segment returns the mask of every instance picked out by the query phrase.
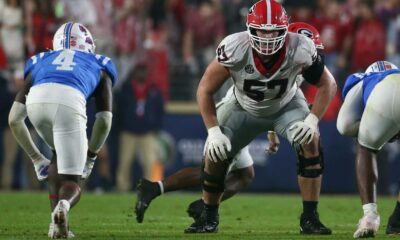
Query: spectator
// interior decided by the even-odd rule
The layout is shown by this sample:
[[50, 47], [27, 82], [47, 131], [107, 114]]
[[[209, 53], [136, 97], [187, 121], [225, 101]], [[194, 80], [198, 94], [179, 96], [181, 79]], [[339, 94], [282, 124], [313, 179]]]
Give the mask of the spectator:
[[[347, 58], [349, 54], [349, 49], [351, 38], [351, 23], [350, 18], [347, 14], [342, 12], [339, 4], [337, 0], [327, 1], [323, 0], [318, 2], [319, 4], [319, 13], [315, 21], [315, 27], [319, 30], [322, 42], [323, 42], [324, 46], [325, 63], [335, 77], [338, 77], [346, 68], [348, 63]], [[343, 85], [339, 83], [340, 88]]]
[[143, 172], [142, 176], [148, 179], [153, 179], [152, 172], [158, 157], [157, 146], [155, 137], [156, 133], [160, 130], [162, 122], [162, 118], [164, 111], [162, 93], [152, 83], [148, 81], [148, 65], [142, 62], [137, 65], [131, 75], [131, 81], [126, 81], [119, 97], [118, 106], [119, 106], [117, 114], [120, 121], [118, 124], [121, 128], [120, 139], [119, 161], [117, 169], [117, 190], [123, 192], [131, 190], [131, 175], [132, 163], [137, 152], [140, 156], [141, 164]]
[[[189, 9], [188, 10], [186, 18], [186, 26], [183, 41], [183, 56], [185, 64], [190, 66], [194, 75], [201, 74], [205, 69], [207, 61], [208, 62], [215, 57], [215, 48], [225, 35], [224, 19], [222, 14], [216, 5], [212, 0], [203, 0], [197, 7]], [[193, 87], [198, 84], [196, 83]]]
[[[137, 61], [144, 56], [144, 46], [145, 34], [149, 27], [146, 23], [148, 15], [148, 11], [151, 1], [137, 0], [115, 0], [115, 10], [114, 14], [115, 16], [114, 39], [118, 72], [121, 80], [128, 79], [129, 71], [134, 68]], [[117, 89], [124, 84], [120, 80], [116, 87]]]
[[1, 41], [7, 57], [9, 65], [12, 69], [16, 69], [17, 65], [24, 61], [24, 47], [23, 24], [23, 13], [20, 0], [6, 0], [4, 6], [0, 8], [0, 19], [1, 27], [0, 31]]
[[56, 22], [56, 18], [54, 12], [54, 1], [50, 0], [28, 0], [25, 5], [26, 21], [26, 36], [25, 36], [27, 47], [28, 52], [28, 56], [32, 56], [36, 53], [46, 51], [49, 49], [52, 49], [52, 41], [54, 34], [57, 29]]
[[385, 58], [386, 36], [386, 32], [384, 27], [381, 21], [379, 20], [374, 12], [373, 5], [373, 0], [362, 0], [358, 6], [359, 10], [359, 14], [356, 18], [354, 24], [354, 38], [352, 48], [351, 72], [355, 72], [362, 71], [368, 67], [371, 63]]

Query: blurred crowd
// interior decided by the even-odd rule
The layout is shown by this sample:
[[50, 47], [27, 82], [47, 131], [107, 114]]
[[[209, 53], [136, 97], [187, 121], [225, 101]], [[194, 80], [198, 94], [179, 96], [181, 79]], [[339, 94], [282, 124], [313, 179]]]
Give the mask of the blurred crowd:
[[[194, 102], [197, 84], [208, 62], [215, 57], [215, 49], [219, 42], [228, 34], [246, 30], [246, 18], [248, 9], [256, 0], [51, 0], [0, 0], [0, 176], [0, 189], [27, 188], [36, 189], [41, 187], [36, 180], [29, 160], [22, 154], [10, 132], [7, 125], [7, 116], [15, 94], [22, 87], [24, 64], [26, 59], [37, 53], [51, 49], [53, 36], [58, 27], [66, 21], [75, 21], [84, 24], [91, 32], [95, 39], [96, 52], [112, 58], [117, 68], [120, 80], [115, 88], [116, 102], [112, 134], [119, 142], [114, 167], [110, 167], [110, 150], [106, 147], [101, 151], [97, 172], [99, 185], [104, 189], [130, 190], [131, 164], [137, 152], [140, 156], [143, 176], [155, 180], [162, 177], [161, 155], [154, 151], [161, 135], [164, 106], [169, 101], [181, 101]], [[292, 22], [300, 21], [310, 23], [319, 30], [323, 44], [326, 64], [336, 78], [339, 88], [343, 86], [345, 78], [350, 72], [363, 71], [371, 63], [377, 60], [387, 59], [400, 67], [400, 0], [281, 0]], [[326, 117], [326, 121], [335, 119], [341, 102], [339, 91], [338, 95]], [[307, 96], [312, 102], [313, 87], [303, 86]], [[89, 103], [89, 129], [94, 113], [93, 104]], [[223, 90], [219, 97], [223, 96]]]

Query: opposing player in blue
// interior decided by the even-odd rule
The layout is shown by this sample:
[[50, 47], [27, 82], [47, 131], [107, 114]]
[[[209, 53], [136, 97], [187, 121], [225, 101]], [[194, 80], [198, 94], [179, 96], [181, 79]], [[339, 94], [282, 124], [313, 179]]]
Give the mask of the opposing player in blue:
[[[28, 154], [40, 156], [41, 170], [40, 174], [45, 178], [46, 174], [46, 160], [34, 145], [24, 122], [27, 116], [40, 136], [44, 140], [54, 153], [52, 161], [48, 166], [49, 195], [52, 211], [48, 237], [55, 238], [69, 238], [74, 236], [69, 230], [68, 215], [70, 209], [79, 201], [81, 193], [79, 182], [81, 178], [87, 178], [91, 171], [98, 152], [103, 145], [110, 131], [112, 120], [112, 86], [118, 80], [115, 67], [110, 58], [94, 53], [95, 47], [94, 41], [88, 29], [80, 23], [69, 22], [62, 25], [55, 34], [53, 40], [53, 51], [39, 53], [28, 60], [25, 69], [25, 86], [17, 95], [9, 115], [9, 124], [17, 140], [21, 146]], [[97, 114], [89, 143], [86, 134], [86, 102], [91, 96], [95, 97]]]
[[[349, 76], [346, 81], [343, 91], [344, 102], [339, 113], [337, 123], [337, 128], [342, 135], [357, 138], [357, 148], [356, 167], [357, 183], [364, 213], [363, 217], [359, 220], [358, 227], [353, 236], [357, 238], [374, 237], [379, 228], [380, 222], [380, 217], [377, 209], [376, 196], [376, 187], [378, 175], [376, 158], [376, 154], [383, 146], [386, 143], [397, 136], [400, 130], [400, 109], [398, 106], [400, 103], [400, 70], [392, 63], [385, 61], [377, 61], [369, 66], [364, 73], [356, 73]], [[388, 234], [400, 234], [400, 195], [399, 195], [396, 206], [388, 222], [386, 232]]]

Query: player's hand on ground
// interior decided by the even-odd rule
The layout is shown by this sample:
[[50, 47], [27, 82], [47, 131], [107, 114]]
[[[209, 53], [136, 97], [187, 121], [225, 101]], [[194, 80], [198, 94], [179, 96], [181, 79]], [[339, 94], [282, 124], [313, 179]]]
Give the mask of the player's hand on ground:
[[279, 148], [280, 142], [278, 135], [273, 131], [268, 131], [267, 136], [269, 143], [266, 148], [265, 151], [267, 154], [273, 154], [277, 153]]
[[90, 175], [94, 166], [97, 156], [98, 155], [89, 151], [88, 152], [87, 157], [84, 169], [82, 175], [82, 179], [87, 179]]
[[319, 120], [317, 116], [312, 113], [310, 113], [304, 120], [304, 121], [297, 122], [288, 129], [292, 132], [292, 136], [293, 142], [300, 144], [309, 144], [312, 140], [314, 135], [318, 128], [318, 122]]
[[40, 159], [35, 161], [33, 161], [34, 167], [37, 177], [38, 180], [41, 181], [47, 179], [48, 175], [48, 169], [51, 161], [44, 156], [45, 155], [40, 155]]
[[221, 161], [223, 161], [227, 159], [227, 151], [229, 152], [231, 149], [231, 143], [228, 137], [222, 133], [218, 125], [209, 129], [208, 130], [208, 143], [207, 150], [209, 159], [214, 162]]

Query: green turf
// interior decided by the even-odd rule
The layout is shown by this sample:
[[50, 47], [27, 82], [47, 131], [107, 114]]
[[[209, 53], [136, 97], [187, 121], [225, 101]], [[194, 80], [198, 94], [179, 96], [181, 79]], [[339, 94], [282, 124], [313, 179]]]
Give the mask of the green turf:
[[[113, 194], [97, 195], [85, 193], [78, 206], [71, 211], [70, 218], [70, 225], [78, 239], [351, 239], [358, 220], [362, 213], [358, 196], [345, 196], [323, 195], [319, 206], [321, 218], [325, 224], [333, 229], [333, 235], [324, 237], [320, 236], [315, 237], [299, 235], [299, 215], [301, 211], [301, 201], [299, 195], [268, 195], [264, 194], [256, 195], [241, 194], [222, 204], [220, 211], [220, 230], [218, 234], [196, 235], [183, 234], [183, 229], [191, 224], [192, 220], [186, 216], [186, 206], [200, 195], [186, 194], [168, 194], [156, 199], [148, 210], [142, 224], [136, 224], [133, 207], [136, 198], [134, 194]], [[0, 239], [47, 239], [47, 233], [50, 216], [47, 195], [43, 192], [0, 192]], [[384, 234], [387, 219], [394, 205], [395, 199], [379, 197], [379, 209], [381, 216], [382, 223], [378, 236], [374, 239], [393, 238]]]

